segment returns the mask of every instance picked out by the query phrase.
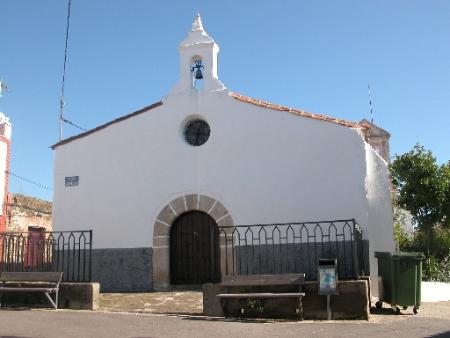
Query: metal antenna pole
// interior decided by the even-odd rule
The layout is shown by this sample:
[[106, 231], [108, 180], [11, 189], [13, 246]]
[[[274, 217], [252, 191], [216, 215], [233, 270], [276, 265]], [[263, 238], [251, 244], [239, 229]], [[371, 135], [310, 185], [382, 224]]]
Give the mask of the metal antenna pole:
[[66, 31], [65, 46], [64, 58], [63, 71], [62, 84], [60, 102], [60, 113], [59, 117], [60, 123], [60, 142], [63, 138], [63, 125], [65, 121], [63, 114], [65, 104], [64, 97], [65, 78], [66, 74], [67, 53], [68, 47], [69, 30], [70, 26], [70, 16], [71, 4], [71, 0], [68, 0], [67, 21]]
[[371, 117], [371, 121], [372, 123], [374, 122], [373, 115], [372, 105], [371, 94], [370, 85], [368, 85], [368, 89], [369, 101], [370, 113]]
[[0, 99], [2, 96], [2, 91], [7, 92], [9, 91], [9, 89], [5, 82], [1, 79], [0, 80]]
[[63, 126], [64, 120], [63, 115], [63, 111], [64, 103], [63, 98], [61, 95], [60, 104], [60, 114], [59, 118], [60, 126], [60, 136], [59, 140], [61, 141], [63, 138]]

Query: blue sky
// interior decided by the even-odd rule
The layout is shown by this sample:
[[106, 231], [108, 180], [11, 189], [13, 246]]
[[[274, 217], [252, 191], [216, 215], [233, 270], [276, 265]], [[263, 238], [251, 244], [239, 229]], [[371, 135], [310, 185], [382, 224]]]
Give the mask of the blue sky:
[[[450, 1], [298, 1], [202, 1], [72, 0], [72, 11], [66, 86], [66, 117], [87, 129], [91, 128], [160, 100], [176, 82], [178, 77], [178, 60], [177, 45], [186, 35], [197, 12], [201, 13], [204, 27], [220, 46], [219, 77], [230, 90], [276, 103], [351, 120], [369, 119], [367, 84], [371, 85], [375, 123], [391, 132], [391, 155], [408, 151], [417, 142], [432, 150], [440, 163], [450, 160]], [[59, 0], [24, 1], [20, 0], [0, 0], [0, 75], [10, 87], [10, 92], [0, 98], [0, 110], [8, 115], [13, 123], [11, 172], [48, 186], [53, 187], [53, 154], [49, 146], [58, 141], [58, 104], [61, 87], [67, 1]], [[53, 193], [11, 176], [10, 191], [28, 194], [51, 200]], [[78, 133], [76, 129], [66, 126], [65, 137]]]

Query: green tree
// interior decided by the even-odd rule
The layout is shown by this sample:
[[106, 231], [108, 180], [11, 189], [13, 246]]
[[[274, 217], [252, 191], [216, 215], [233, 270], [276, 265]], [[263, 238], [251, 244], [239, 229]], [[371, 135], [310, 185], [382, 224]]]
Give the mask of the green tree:
[[425, 150], [423, 146], [417, 144], [412, 150], [402, 155], [396, 155], [390, 167], [392, 181], [397, 189], [397, 195], [395, 201], [397, 206], [410, 212], [420, 231], [424, 233], [426, 238], [426, 253], [428, 260], [430, 256], [430, 249], [433, 244], [433, 231], [438, 226], [445, 228], [450, 226], [450, 162], [442, 165], [438, 165], [435, 158], [430, 150]]
[[411, 251], [413, 239], [414, 239], [414, 235], [412, 227], [410, 214], [406, 211], [394, 205], [393, 211], [394, 233], [394, 237], [397, 247], [399, 251]]

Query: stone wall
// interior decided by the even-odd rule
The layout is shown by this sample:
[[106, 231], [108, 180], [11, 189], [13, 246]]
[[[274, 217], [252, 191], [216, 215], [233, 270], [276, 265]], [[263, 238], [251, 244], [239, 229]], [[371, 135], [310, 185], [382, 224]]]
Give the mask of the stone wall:
[[[74, 309], [81, 310], [97, 310], [99, 307], [99, 287], [98, 283], [61, 283], [59, 289], [58, 308]], [[2, 306], [21, 307], [28, 307], [49, 308], [51, 305], [43, 293], [12, 292], [2, 294]], [[54, 300], [54, 295], [51, 296]]]
[[101, 292], [142, 292], [153, 290], [152, 273], [152, 260], [153, 248], [129, 248], [127, 249], [92, 249], [92, 281], [100, 283]]
[[[354, 280], [350, 281], [340, 281], [338, 284], [338, 290], [339, 294], [335, 296], [331, 296], [331, 319], [335, 320], [340, 319], [361, 319], [368, 320], [370, 304], [369, 301], [369, 284], [367, 280]], [[298, 287], [269, 287], [264, 289], [252, 290], [242, 287], [233, 287], [233, 289], [222, 287], [218, 284], [205, 284], [203, 290], [203, 302], [204, 314], [210, 316], [224, 316], [224, 310], [220, 301], [217, 297], [217, 294], [232, 291], [233, 293], [246, 292], [259, 292], [263, 291], [268, 292], [287, 292], [298, 291]], [[302, 291], [306, 294], [302, 301], [303, 309], [303, 319], [322, 320], [327, 319], [326, 302], [326, 296], [319, 296], [317, 290], [317, 282], [307, 282], [302, 286]], [[264, 312], [261, 316], [267, 318], [297, 318], [298, 300], [294, 299], [268, 299], [263, 301]], [[245, 299], [237, 300], [225, 301], [226, 312], [228, 316], [235, 317], [241, 316], [242, 310], [248, 308], [248, 301]]]

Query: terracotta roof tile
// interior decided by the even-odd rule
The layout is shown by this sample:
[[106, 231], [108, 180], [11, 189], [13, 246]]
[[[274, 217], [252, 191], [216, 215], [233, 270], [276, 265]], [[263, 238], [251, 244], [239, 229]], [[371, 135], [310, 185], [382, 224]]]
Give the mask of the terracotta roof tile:
[[162, 105], [164, 103], [160, 102], [157, 102], [151, 105], [150, 105], [132, 113], [126, 115], [113, 120], [109, 122], [92, 129], [74, 136], [70, 137], [59, 142], [51, 146], [52, 150], [59, 146], [68, 143], [72, 141], [89, 135], [93, 133], [103, 129], [111, 125], [122, 121], [143, 113]]
[[300, 116], [331, 122], [352, 128], [366, 129], [367, 126], [355, 122], [331, 117], [319, 114], [310, 113], [299, 109], [289, 108], [289, 107], [273, 104], [269, 102], [252, 98], [233, 92], [229, 92], [230, 96], [238, 100], [249, 103], [259, 106], [276, 110], [282, 111], [286, 111]]

